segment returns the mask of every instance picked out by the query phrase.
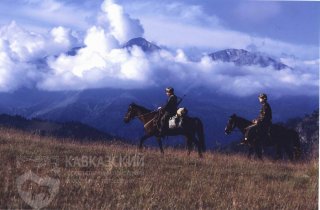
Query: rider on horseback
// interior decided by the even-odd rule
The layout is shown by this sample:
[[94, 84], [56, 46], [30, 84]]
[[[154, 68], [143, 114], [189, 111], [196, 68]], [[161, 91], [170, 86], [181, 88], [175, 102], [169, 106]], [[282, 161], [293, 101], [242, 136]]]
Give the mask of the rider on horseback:
[[178, 103], [178, 99], [176, 95], [174, 94], [174, 90], [172, 87], [168, 87], [167, 89], [166, 87], [166, 94], [168, 97], [168, 99], [165, 105], [163, 107], [159, 108], [164, 111], [164, 113], [162, 117], [161, 116], [160, 127], [159, 132], [160, 136], [164, 136], [165, 133], [168, 126], [168, 122], [170, 118], [171, 117], [175, 115], [176, 115]]
[[241, 144], [247, 144], [249, 139], [252, 135], [254, 131], [257, 131], [257, 135], [262, 138], [267, 140], [270, 134], [270, 128], [272, 124], [272, 111], [270, 106], [267, 102], [267, 95], [263, 93], [261, 93], [258, 98], [262, 106], [260, 112], [260, 114], [258, 118], [252, 121], [253, 125], [248, 126], [246, 129], [245, 137]]

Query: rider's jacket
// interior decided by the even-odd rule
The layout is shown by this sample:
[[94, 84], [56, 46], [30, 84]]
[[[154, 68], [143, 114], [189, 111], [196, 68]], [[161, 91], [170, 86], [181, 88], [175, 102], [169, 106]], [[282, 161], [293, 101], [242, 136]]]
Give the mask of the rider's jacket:
[[165, 111], [166, 112], [170, 115], [172, 116], [176, 114], [178, 104], [177, 103], [177, 97], [178, 96], [173, 95], [169, 96], [169, 97], [166, 103], [163, 107], [163, 108]]
[[270, 106], [267, 102], [263, 102], [265, 103], [262, 103], [262, 105], [259, 116], [257, 120], [258, 120], [258, 123], [262, 123], [264, 124], [271, 125], [272, 121], [272, 111]]

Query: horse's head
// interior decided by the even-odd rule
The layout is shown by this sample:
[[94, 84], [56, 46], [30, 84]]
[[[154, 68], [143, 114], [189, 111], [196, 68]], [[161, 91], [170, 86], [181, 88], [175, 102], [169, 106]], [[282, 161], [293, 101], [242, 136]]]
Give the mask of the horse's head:
[[133, 103], [131, 103], [128, 108], [128, 110], [126, 114], [125, 113], [124, 122], [127, 123], [128, 123], [137, 116], [137, 114], [136, 105]]
[[225, 134], [227, 135], [231, 133], [234, 129], [236, 126], [236, 120], [237, 116], [234, 114], [232, 115], [231, 115], [229, 119], [225, 128]]

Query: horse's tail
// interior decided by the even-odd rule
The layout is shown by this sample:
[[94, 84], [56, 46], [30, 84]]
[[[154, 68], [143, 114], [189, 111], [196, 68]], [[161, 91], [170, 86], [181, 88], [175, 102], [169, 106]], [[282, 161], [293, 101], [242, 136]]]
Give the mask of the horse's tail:
[[298, 133], [295, 131], [294, 130], [292, 137], [293, 148], [294, 156], [295, 160], [299, 160], [301, 158], [302, 152], [300, 140]]
[[203, 125], [202, 121], [198, 118], [197, 117], [195, 121], [196, 125], [196, 131], [199, 142], [199, 146], [202, 150], [204, 153], [206, 150], [205, 139]]

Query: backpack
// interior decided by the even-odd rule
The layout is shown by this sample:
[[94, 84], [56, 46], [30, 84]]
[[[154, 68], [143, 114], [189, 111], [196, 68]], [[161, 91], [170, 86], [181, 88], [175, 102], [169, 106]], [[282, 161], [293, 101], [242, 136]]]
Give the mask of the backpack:
[[186, 108], [180, 108], [177, 110], [177, 114], [175, 115], [169, 119], [169, 129], [182, 128], [183, 126], [183, 120], [185, 116], [186, 118], [188, 111]]

